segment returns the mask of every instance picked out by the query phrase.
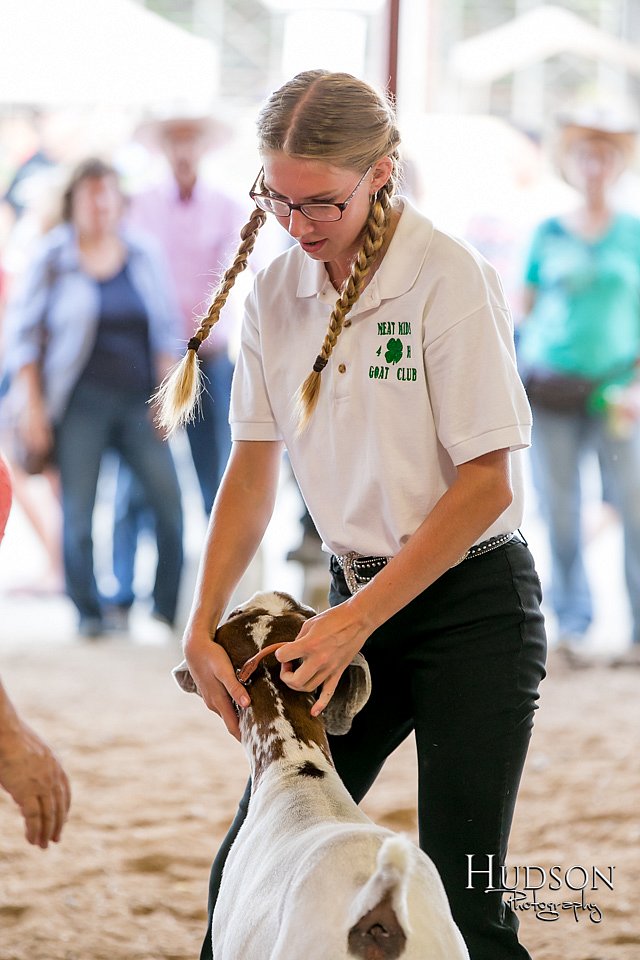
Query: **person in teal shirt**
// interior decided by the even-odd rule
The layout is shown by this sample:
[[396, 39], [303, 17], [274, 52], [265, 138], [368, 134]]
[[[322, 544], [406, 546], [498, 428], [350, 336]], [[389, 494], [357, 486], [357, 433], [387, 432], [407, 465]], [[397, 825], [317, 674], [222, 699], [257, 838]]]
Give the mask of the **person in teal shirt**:
[[567, 215], [546, 220], [535, 230], [526, 267], [527, 315], [521, 327], [518, 349], [519, 363], [525, 383], [530, 370], [544, 371], [594, 379], [597, 383], [583, 410], [553, 410], [531, 398], [533, 413], [532, 469], [542, 514], [548, 526], [552, 565], [548, 595], [558, 622], [560, 646], [571, 655], [580, 648], [593, 618], [592, 598], [584, 564], [581, 522], [580, 464], [587, 451], [596, 450], [600, 462], [605, 495], [619, 512], [624, 529], [626, 583], [632, 611], [632, 649], [623, 660], [640, 664], [640, 386], [638, 382], [640, 355], [640, 219], [614, 209], [610, 190], [632, 156], [636, 133], [630, 125], [615, 124], [611, 117], [593, 116], [568, 118], [560, 124], [558, 157], [563, 176], [582, 194], [579, 206]]
[[534, 302], [521, 338], [520, 353], [524, 365], [540, 365], [564, 372], [601, 379], [624, 383], [632, 379], [634, 363], [640, 354], [640, 219], [623, 213], [614, 215], [601, 235], [590, 238], [580, 235], [563, 218], [553, 217], [537, 227], [531, 248], [526, 280], [534, 291]]

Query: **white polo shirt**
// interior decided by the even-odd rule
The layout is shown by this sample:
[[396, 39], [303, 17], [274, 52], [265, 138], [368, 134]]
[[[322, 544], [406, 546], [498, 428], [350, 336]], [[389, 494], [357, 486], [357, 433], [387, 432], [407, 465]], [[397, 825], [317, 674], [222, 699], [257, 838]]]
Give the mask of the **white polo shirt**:
[[[284, 440], [300, 489], [327, 550], [340, 555], [354, 550], [363, 555], [394, 556], [456, 478], [455, 466], [497, 449], [518, 450], [530, 444], [531, 413], [516, 367], [511, 318], [496, 271], [471, 247], [439, 231], [404, 198], [396, 199], [403, 211], [384, 259], [350, 314], [322, 376], [319, 400], [307, 430], [298, 437], [292, 411], [294, 397], [319, 353], [337, 295], [322, 262], [311, 260], [296, 244], [258, 275], [246, 305], [240, 353], [233, 382], [230, 420], [233, 440]], [[519, 456], [511, 454], [514, 502], [478, 540], [517, 529], [522, 521], [523, 495]]]

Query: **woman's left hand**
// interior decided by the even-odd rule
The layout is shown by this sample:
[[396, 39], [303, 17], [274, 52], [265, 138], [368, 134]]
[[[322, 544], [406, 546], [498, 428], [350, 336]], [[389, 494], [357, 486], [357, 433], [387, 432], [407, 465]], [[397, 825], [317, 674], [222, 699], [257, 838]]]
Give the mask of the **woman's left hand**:
[[[281, 678], [291, 689], [312, 692], [322, 686], [321, 692], [311, 711], [312, 716], [318, 716], [328, 704], [336, 689], [341, 675], [361, 648], [372, 631], [349, 600], [306, 621], [300, 631], [295, 641], [280, 648], [276, 653], [276, 657], [282, 664]], [[298, 660], [303, 662], [294, 669], [293, 662]]]

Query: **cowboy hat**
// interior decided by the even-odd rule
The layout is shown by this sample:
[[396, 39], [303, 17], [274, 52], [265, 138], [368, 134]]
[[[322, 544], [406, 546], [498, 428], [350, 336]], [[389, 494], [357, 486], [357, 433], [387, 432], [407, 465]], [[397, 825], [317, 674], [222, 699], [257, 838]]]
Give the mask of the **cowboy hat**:
[[619, 151], [625, 167], [632, 161], [639, 124], [637, 115], [629, 109], [595, 105], [561, 113], [557, 118], [557, 133], [555, 154], [558, 167], [564, 178], [567, 179], [566, 172], [567, 157], [575, 145], [586, 140], [596, 139], [607, 142]]
[[135, 132], [135, 138], [145, 146], [154, 149], [162, 149], [169, 139], [187, 136], [199, 137], [208, 147], [219, 147], [230, 139], [232, 134], [232, 125], [222, 118], [221, 111], [208, 109], [207, 105], [184, 102], [174, 102], [155, 109], [140, 122]]

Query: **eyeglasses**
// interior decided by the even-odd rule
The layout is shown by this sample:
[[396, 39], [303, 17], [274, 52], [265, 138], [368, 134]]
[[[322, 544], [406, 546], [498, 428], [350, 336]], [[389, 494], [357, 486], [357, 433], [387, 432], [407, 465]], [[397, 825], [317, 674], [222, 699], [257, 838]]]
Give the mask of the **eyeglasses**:
[[272, 197], [271, 195], [257, 192], [257, 186], [263, 176], [264, 168], [261, 169], [249, 193], [251, 198], [259, 208], [278, 217], [289, 218], [293, 210], [298, 210], [308, 219], [313, 221], [332, 222], [341, 220], [344, 212], [356, 193], [358, 189], [372, 168], [370, 166], [360, 179], [349, 196], [341, 203], [321, 202], [311, 202], [296, 204], [280, 199]]

